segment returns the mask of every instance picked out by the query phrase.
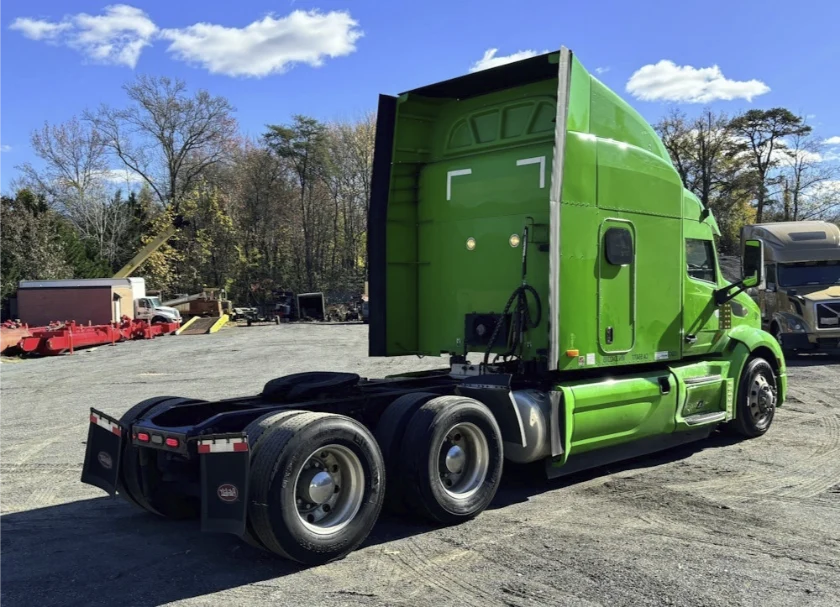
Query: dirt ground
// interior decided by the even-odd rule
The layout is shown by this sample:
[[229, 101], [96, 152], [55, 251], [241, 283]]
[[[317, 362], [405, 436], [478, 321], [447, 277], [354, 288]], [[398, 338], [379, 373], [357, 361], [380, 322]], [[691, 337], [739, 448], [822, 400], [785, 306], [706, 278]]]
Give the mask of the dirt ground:
[[790, 395], [766, 437], [737, 443], [716, 437], [696, 445], [551, 482], [511, 469], [491, 508], [474, 520], [458, 527], [434, 528], [410, 520], [382, 519], [364, 546], [341, 561], [309, 570], [254, 550], [232, 536], [201, 534], [197, 524], [158, 520], [79, 481], [90, 405], [117, 416], [143, 398], [164, 394], [209, 398], [257, 393], [269, 378], [305, 370], [348, 370], [372, 377], [413, 369], [442, 367], [443, 359], [367, 359], [367, 328], [362, 325], [271, 326], [226, 329], [214, 335], [171, 337], [104, 347], [59, 358], [2, 363], [1, 471], [2, 601], [4, 607], [20, 605], [280, 605], [589, 606], [593, 605], [780, 606], [838, 605], [840, 582], [840, 363], [817, 356], [789, 362]]

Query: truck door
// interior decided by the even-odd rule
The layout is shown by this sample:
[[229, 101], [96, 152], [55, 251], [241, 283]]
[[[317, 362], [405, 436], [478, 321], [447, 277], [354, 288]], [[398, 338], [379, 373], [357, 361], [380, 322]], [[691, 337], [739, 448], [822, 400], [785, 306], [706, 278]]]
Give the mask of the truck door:
[[602, 351], [607, 354], [617, 354], [629, 352], [633, 347], [635, 339], [636, 321], [636, 297], [635, 230], [631, 221], [620, 219], [608, 219], [603, 222], [600, 232], [600, 255], [598, 267], [598, 320], [599, 344]]
[[719, 336], [719, 313], [714, 301], [714, 292], [717, 287], [718, 278], [714, 242], [710, 239], [687, 237], [685, 241], [686, 261], [686, 271], [684, 279], [683, 334], [683, 355], [703, 354], [709, 352]]
[[141, 320], [145, 319], [148, 320], [151, 316], [152, 307], [150, 299], [142, 298], [137, 300], [136, 301], [135, 319]]

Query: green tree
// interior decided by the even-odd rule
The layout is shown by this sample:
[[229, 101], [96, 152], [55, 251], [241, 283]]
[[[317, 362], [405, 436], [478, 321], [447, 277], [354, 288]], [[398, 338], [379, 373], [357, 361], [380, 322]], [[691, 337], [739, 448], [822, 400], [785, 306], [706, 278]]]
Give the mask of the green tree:
[[324, 201], [319, 188], [328, 171], [326, 127], [316, 119], [300, 115], [295, 115], [291, 126], [268, 125], [268, 130], [264, 135], [264, 141], [280, 158], [288, 162], [297, 181], [298, 217], [302, 237], [302, 241], [298, 251], [302, 259], [306, 286], [308, 290], [316, 289], [316, 278], [321, 268], [319, 263], [324, 247], [319, 233], [323, 227], [323, 211]]
[[733, 118], [729, 125], [733, 133], [745, 147], [745, 154], [750, 167], [755, 174], [755, 190], [756, 222], [762, 222], [768, 197], [768, 188], [772, 169], [778, 166], [783, 156], [780, 152], [786, 149], [784, 137], [807, 135], [813, 129], [804, 123], [803, 118], [784, 108], [777, 107], [767, 110], [754, 109]]

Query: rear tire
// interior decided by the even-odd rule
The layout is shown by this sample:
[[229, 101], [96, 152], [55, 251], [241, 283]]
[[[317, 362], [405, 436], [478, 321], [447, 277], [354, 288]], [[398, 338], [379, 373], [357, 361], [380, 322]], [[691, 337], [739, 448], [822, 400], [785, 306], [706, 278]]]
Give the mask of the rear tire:
[[778, 395], [778, 389], [775, 374], [770, 364], [764, 358], [756, 357], [748, 361], [741, 376], [736, 405], [735, 419], [727, 423], [726, 428], [729, 432], [748, 438], [754, 438], [765, 434], [773, 421]]
[[[286, 420], [303, 413], [303, 411], [297, 410], [287, 410], [279, 412], [273, 411], [258, 418], [245, 427], [245, 431], [248, 438], [251, 462], [254, 462], [261, 442], [261, 438], [265, 436], [266, 431], [273, 426], [281, 423]], [[258, 538], [253, 528], [252, 522], [250, 517], [246, 517], [246, 525], [245, 530], [242, 536], [243, 541], [255, 548], [262, 550], [268, 550]]]
[[375, 435], [384, 459], [386, 469], [387, 487], [384, 504], [385, 508], [394, 513], [405, 513], [408, 509], [404, 502], [404, 491], [402, 484], [400, 465], [400, 453], [406, 429], [411, 419], [418, 409], [437, 395], [432, 393], [411, 393], [399, 397], [386, 408], [377, 425]]
[[248, 512], [258, 539], [272, 552], [307, 565], [318, 565], [342, 558], [355, 549], [365, 540], [376, 521], [382, 506], [385, 488], [385, 471], [381, 453], [373, 437], [368, 430], [350, 418], [335, 414], [303, 413], [273, 426], [263, 437], [252, 470]]
[[500, 484], [503, 466], [503, 449], [501, 431], [490, 410], [483, 404], [471, 398], [456, 396], [440, 396], [429, 401], [419, 408], [409, 422], [401, 448], [401, 468], [406, 501], [419, 515], [440, 523], [455, 524], [475, 517], [487, 507], [494, 497]]

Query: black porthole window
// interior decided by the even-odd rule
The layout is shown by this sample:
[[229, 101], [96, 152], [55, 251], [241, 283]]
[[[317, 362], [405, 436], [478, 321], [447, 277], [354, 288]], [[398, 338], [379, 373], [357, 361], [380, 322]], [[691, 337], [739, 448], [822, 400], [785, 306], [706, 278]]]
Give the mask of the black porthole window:
[[607, 262], [613, 265], [623, 266], [631, 264], [634, 260], [634, 256], [632, 234], [628, 229], [613, 227], [607, 230], [604, 237], [605, 249], [605, 254]]

